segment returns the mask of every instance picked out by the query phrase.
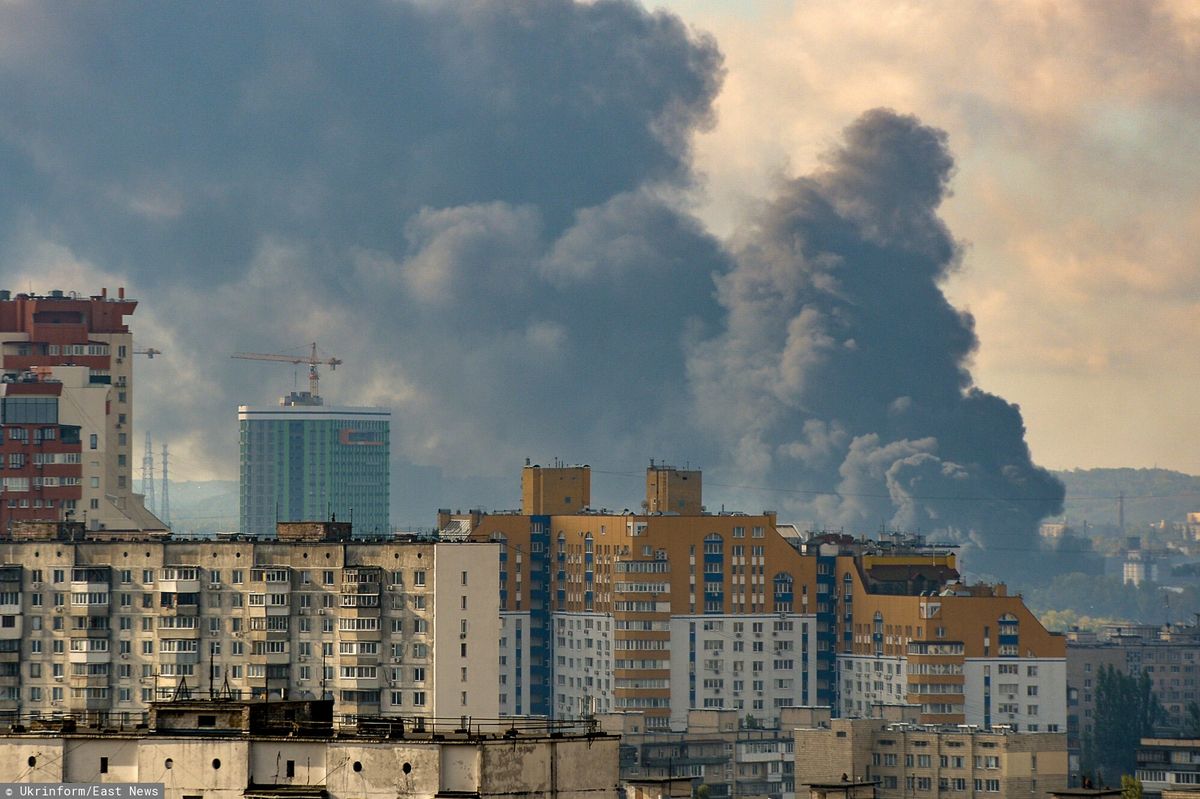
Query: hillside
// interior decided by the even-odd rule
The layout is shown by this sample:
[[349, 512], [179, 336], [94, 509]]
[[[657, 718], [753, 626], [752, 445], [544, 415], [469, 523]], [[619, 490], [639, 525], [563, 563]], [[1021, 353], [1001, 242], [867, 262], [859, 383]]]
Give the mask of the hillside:
[[1053, 472], [1066, 486], [1065, 514], [1071, 523], [1078, 524], [1085, 521], [1094, 526], [1116, 526], [1118, 522], [1118, 495], [1124, 494], [1125, 520], [1128, 529], [1164, 521], [1171, 522], [1182, 521], [1188, 512], [1200, 511], [1200, 477], [1164, 469], [1115, 468], [1111, 469], [1080, 469]]

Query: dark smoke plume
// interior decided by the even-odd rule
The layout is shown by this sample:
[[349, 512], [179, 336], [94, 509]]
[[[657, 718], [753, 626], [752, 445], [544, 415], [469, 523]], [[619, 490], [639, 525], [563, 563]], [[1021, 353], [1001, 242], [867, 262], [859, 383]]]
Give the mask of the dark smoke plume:
[[954, 168], [944, 133], [886, 109], [867, 112], [845, 131], [845, 142], [827, 156], [823, 170], [791, 182], [734, 244], [736, 268], [719, 279], [719, 298], [726, 312], [726, 331], [695, 349], [689, 362], [693, 393], [704, 426], [720, 435], [734, 458], [736, 479], [773, 487], [830, 493], [792, 495], [791, 509], [822, 524], [858, 531], [878, 525], [943, 533], [994, 551], [1016, 553], [1036, 547], [1037, 521], [1061, 510], [1062, 485], [1032, 463], [1018, 407], [973, 386], [967, 363], [977, 344], [971, 316], [950, 306], [939, 284], [959, 263], [961, 250], [936, 213]]

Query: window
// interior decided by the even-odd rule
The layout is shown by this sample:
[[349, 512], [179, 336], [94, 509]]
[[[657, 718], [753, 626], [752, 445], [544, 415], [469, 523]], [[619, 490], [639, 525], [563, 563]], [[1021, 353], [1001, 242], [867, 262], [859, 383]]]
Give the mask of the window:
[[89, 447], [92, 451], [98, 449], [98, 434], [92, 433], [89, 437]]
[[414, 586], [423, 587], [426, 585], [426, 574], [425, 570], [416, 570], [414, 573]]

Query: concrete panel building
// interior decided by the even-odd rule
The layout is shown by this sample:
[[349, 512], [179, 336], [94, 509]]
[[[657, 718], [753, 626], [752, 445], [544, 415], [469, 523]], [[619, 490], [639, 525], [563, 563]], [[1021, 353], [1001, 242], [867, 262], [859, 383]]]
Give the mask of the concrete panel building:
[[82, 525], [27, 523], [0, 544], [0, 715], [12, 720], [31, 714], [63, 713], [123, 723], [139, 719], [156, 699], [208, 696], [272, 699], [333, 698], [338, 714], [498, 717], [498, 546], [468, 542], [442, 543], [412, 538], [351, 539], [348, 523], [282, 524], [277, 538], [202, 541], [143, 536], [109, 536], [84, 530]]
[[688, 712], [686, 724], [682, 730], [666, 732], [645, 729], [645, 714], [636, 711], [600, 715], [596, 717], [602, 729], [621, 736], [621, 776], [624, 783], [658, 780], [677, 788], [677, 781], [688, 780], [687, 797], [703, 784], [710, 799], [729, 799], [733, 797], [763, 797], [767, 799], [795, 799], [793, 722], [796, 709], [785, 711], [778, 727], [747, 727], [737, 710], [696, 710]]
[[992, 796], [1007, 799], [1033, 799], [1067, 787], [1068, 773], [1065, 733], [1019, 733], [1002, 727], [984, 731], [967, 725], [961, 727], [899, 723], [883, 719], [830, 719], [795, 730], [796, 784], [876, 781], [878, 799], [917, 799], [936, 796], [981, 799]]
[[0, 781], [26, 783], [163, 783], [165, 799], [201, 796], [213, 799], [375, 799], [451, 797], [526, 797], [530, 799], [617, 799], [617, 738], [590, 730], [528, 724], [523, 726], [424, 722], [421, 726], [359, 722], [348, 725], [328, 722], [306, 711], [302, 702], [258, 703], [219, 701], [164, 703], [155, 706], [150, 728], [140, 731], [46, 724], [49, 729], [0, 734], [7, 757], [0, 760]]

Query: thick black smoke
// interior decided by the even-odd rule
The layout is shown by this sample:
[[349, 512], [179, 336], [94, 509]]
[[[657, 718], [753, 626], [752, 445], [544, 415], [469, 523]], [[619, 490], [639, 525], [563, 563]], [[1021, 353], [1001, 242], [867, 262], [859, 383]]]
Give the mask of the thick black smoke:
[[[346, 364], [321, 384], [330, 402], [392, 406], [396, 520], [428, 524], [436, 504], [511, 504], [521, 458], [555, 455], [636, 472], [650, 456], [689, 458], [710, 473], [710, 501], [759, 498], [718, 482], [840, 495], [769, 494], [769, 504], [824, 524], [872, 529], [878, 522], [951, 530], [989, 544], [1025, 545], [1038, 517], [1055, 509], [1062, 489], [1029, 461], [1017, 408], [972, 388], [965, 364], [976, 343], [969, 318], [947, 305], [939, 286], [959, 251], [935, 214], [952, 167], [943, 135], [889, 112], [872, 112], [854, 125], [821, 174], [794, 182], [730, 248], [716, 242], [686, 210], [695, 185], [689, 149], [692, 136], [710, 122], [723, 68], [716, 44], [670, 15], [615, 0], [481, 0], [450, 3], [83, 5], [4, 4], [0, 16], [0, 59], [0, 287], [95, 290], [101, 275], [121, 277], [144, 302], [134, 321], [142, 342], [169, 352], [138, 367], [138, 423], [174, 445], [177, 472], [206, 468], [235, 474], [237, 403], [269, 403], [293, 382], [284, 368], [228, 360], [234, 350], [295, 351], [313, 338]], [[620, 506], [637, 502], [634, 480], [598, 500]]]
[[1000, 553], [1020, 554], [1036, 547], [1037, 521], [1061, 509], [1062, 484], [1031, 461], [1018, 408], [973, 386], [967, 362], [977, 343], [971, 316], [950, 306], [939, 284], [959, 264], [960, 248], [936, 214], [954, 167], [943, 133], [888, 110], [867, 112], [845, 131], [845, 139], [816, 174], [790, 182], [735, 244], [737, 266], [719, 280], [721, 303], [727, 313], [726, 332], [696, 348], [689, 362], [694, 398], [705, 426], [723, 436], [734, 457], [736, 479], [788, 491], [793, 511], [823, 524], [859, 531], [880, 525], [946, 534]]

